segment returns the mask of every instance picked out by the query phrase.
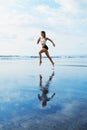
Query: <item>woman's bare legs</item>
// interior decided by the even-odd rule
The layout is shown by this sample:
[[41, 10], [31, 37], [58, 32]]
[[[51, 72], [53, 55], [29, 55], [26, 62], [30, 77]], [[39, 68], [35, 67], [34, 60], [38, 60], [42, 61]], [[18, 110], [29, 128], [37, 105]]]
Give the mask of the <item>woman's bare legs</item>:
[[48, 51], [44, 48], [42, 48], [39, 53], [40, 59], [39, 65], [41, 65], [42, 61], [42, 55], [40, 54], [45, 53], [47, 57], [48, 57], [53, 66], [54, 66], [54, 63], [51, 57], [50, 56]]
[[42, 53], [48, 51], [44, 48], [42, 48], [39, 53], [40, 59], [39, 65], [41, 65], [42, 61], [42, 54], [41, 56]]
[[49, 59], [53, 66], [54, 66], [54, 63], [52, 59], [49, 54], [49, 53], [46, 49], [45, 53], [46, 55]]

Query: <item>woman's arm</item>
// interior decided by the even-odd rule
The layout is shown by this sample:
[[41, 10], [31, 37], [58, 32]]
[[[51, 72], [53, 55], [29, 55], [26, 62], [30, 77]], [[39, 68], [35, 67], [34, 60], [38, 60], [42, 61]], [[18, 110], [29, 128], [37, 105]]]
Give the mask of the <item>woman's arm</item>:
[[37, 43], [38, 45], [40, 41], [40, 38], [38, 38]]
[[55, 96], [55, 94], [54, 92], [50, 98], [48, 98], [48, 102], [49, 101]]
[[53, 45], [55, 48], [55, 44], [50, 38], [46, 38], [46, 40], [49, 40]]

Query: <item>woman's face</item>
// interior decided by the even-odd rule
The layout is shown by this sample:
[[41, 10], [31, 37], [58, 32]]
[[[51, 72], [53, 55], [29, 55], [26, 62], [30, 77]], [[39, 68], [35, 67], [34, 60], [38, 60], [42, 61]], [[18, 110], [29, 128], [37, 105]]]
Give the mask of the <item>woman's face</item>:
[[41, 36], [44, 37], [44, 35], [41, 31]]

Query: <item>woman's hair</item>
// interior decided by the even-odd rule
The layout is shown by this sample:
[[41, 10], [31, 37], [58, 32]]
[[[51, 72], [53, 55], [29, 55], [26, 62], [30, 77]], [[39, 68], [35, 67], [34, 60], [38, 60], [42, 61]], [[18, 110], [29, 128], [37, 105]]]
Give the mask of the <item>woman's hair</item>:
[[45, 31], [41, 31], [42, 34], [43, 32], [44, 38], [46, 38], [46, 32]]

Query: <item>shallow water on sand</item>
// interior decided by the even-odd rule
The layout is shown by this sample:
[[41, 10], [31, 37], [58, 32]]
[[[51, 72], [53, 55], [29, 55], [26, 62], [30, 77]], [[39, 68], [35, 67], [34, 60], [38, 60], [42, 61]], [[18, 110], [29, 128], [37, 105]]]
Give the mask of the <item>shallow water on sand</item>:
[[87, 59], [85, 58], [78, 59], [76, 58], [71, 58], [63, 59], [59, 58], [61, 59], [54, 59], [55, 61], [55, 67], [53, 68], [48, 60], [49, 59], [43, 59], [43, 64], [39, 68], [38, 63], [38, 59], [18, 60], [0, 60], [0, 130], [49, 130], [47, 129], [54, 130], [87, 130]]

